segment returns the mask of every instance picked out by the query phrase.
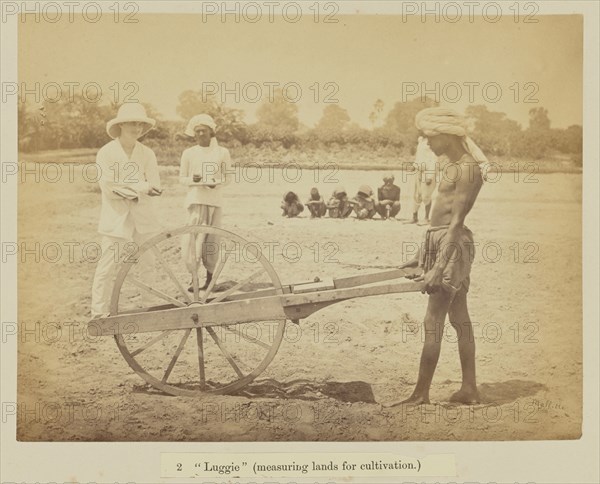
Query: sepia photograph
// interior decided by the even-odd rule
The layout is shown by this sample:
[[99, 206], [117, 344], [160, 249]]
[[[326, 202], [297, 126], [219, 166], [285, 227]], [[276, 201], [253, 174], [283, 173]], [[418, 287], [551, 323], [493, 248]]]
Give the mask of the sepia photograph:
[[[124, 2], [3, 2], [2, 23], [14, 23], [16, 78], [2, 78], [2, 102], [14, 106], [16, 158], [2, 157], [2, 182], [15, 185], [15, 205], [2, 207], [15, 213], [16, 239], [2, 238], [2, 260], [16, 266], [14, 319], [2, 317], [2, 340], [16, 345], [16, 400], [1, 411], [16, 423], [16, 442], [307, 443], [580, 441], [584, 433], [584, 327], [598, 320], [584, 320], [584, 214], [594, 210], [593, 230], [597, 237], [597, 209], [583, 204], [586, 163], [598, 164], [584, 149], [585, 136], [598, 133], [585, 120], [584, 15], [577, 11], [549, 14], [535, 2], [348, 2], [171, 2]], [[302, 471], [300, 455], [295, 462], [262, 467], [264, 477], [344, 471], [333, 457]], [[407, 457], [402, 463], [368, 458], [355, 480], [372, 472], [417, 471]], [[204, 461], [205, 478], [242, 470], [246, 463], [221, 466]], [[438, 475], [424, 460], [425, 477]], [[597, 252], [589, 262], [597, 272]]]

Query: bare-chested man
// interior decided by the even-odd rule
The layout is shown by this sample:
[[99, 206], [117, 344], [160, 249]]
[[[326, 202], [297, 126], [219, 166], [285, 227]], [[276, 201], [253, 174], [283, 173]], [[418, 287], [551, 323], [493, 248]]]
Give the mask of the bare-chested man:
[[418, 258], [403, 265], [403, 267], [422, 266], [423, 274], [415, 280], [424, 282], [424, 291], [430, 295], [424, 322], [424, 341], [417, 383], [412, 395], [401, 403], [423, 404], [429, 402], [429, 391], [439, 356], [446, 314], [457, 332], [459, 353], [462, 372], [462, 384], [460, 389], [450, 397], [450, 401], [468, 404], [478, 403], [480, 399], [476, 384], [475, 349], [472, 327], [467, 305], [467, 293], [469, 288], [471, 264], [474, 256], [473, 234], [465, 225], [465, 219], [473, 206], [483, 183], [482, 166], [487, 160], [481, 151], [466, 134], [465, 119], [453, 110], [441, 108], [430, 108], [417, 113], [416, 126], [427, 139], [430, 147], [437, 156], [446, 155], [452, 165], [446, 167], [438, 188], [438, 197], [431, 215], [431, 227], [427, 232]]

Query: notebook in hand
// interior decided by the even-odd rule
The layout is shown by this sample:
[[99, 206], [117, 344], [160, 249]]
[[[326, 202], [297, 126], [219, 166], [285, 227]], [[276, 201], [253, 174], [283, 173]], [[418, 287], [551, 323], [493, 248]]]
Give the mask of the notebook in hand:
[[113, 193], [117, 194], [123, 198], [130, 200], [137, 200], [138, 198], [138, 194], [133, 188], [127, 187], [118, 187], [113, 189]]

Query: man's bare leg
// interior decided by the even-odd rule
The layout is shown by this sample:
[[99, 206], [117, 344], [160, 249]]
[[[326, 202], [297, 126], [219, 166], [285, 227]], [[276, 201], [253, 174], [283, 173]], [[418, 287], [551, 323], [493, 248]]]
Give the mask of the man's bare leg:
[[445, 291], [440, 291], [429, 296], [428, 305], [424, 321], [424, 344], [421, 356], [418, 378], [416, 386], [411, 396], [400, 403], [411, 404], [418, 404], [429, 403], [429, 392], [433, 376], [438, 362], [443, 334], [444, 324], [451, 300], [451, 294]]
[[457, 402], [467, 404], [474, 404], [480, 402], [480, 398], [476, 384], [475, 347], [473, 330], [471, 321], [468, 313], [467, 300], [467, 292], [462, 288], [456, 295], [451, 304], [449, 310], [449, 318], [451, 323], [457, 332], [458, 338], [458, 346], [462, 372], [462, 384], [460, 390], [454, 393], [450, 398], [450, 402]]

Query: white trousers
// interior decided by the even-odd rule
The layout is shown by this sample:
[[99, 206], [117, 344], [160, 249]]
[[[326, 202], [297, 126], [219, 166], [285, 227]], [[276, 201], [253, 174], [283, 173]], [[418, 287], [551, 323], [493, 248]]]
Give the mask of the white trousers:
[[[195, 248], [191, 235], [186, 235], [182, 237], [182, 254], [186, 267], [191, 274], [200, 267], [200, 261], [207, 271], [213, 273], [219, 258], [219, 237], [212, 235], [199, 235], [196, 238]], [[204, 225], [216, 227], [220, 227], [222, 218], [222, 208], [199, 204], [193, 204], [188, 207], [188, 218], [187, 225]]]
[[[110, 303], [115, 279], [120, 262], [127, 257], [140, 257], [136, 264], [139, 268], [138, 277], [143, 282], [148, 280], [152, 272], [154, 261], [154, 256], [151, 251], [147, 251], [142, 255], [138, 254], [137, 248], [151, 238], [158, 234], [158, 232], [143, 234], [134, 231], [133, 240], [108, 236], [103, 236], [101, 243], [101, 254], [97, 264], [92, 287], [92, 294], [91, 313], [92, 317], [105, 316], [110, 313]], [[147, 295], [143, 291], [142, 296], [145, 305]]]
[[415, 187], [413, 200], [414, 202], [413, 207], [413, 213], [417, 213], [421, 204], [427, 205], [432, 202], [432, 196], [434, 191], [436, 187], [436, 183], [434, 180], [428, 185], [424, 182], [420, 181], [418, 176], [415, 183]]

